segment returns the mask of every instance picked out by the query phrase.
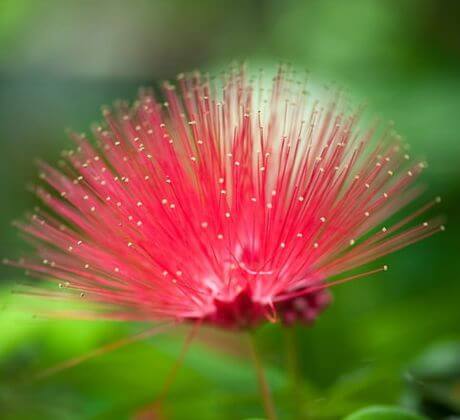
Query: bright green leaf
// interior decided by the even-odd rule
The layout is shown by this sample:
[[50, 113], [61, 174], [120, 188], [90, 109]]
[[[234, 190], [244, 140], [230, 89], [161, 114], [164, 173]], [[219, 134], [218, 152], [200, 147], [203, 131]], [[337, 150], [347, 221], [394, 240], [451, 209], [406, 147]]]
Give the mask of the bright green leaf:
[[346, 417], [344, 420], [425, 420], [426, 418], [399, 407], [385, 406], [372, 406], [365, 408], [361, 409], [354, 413]]

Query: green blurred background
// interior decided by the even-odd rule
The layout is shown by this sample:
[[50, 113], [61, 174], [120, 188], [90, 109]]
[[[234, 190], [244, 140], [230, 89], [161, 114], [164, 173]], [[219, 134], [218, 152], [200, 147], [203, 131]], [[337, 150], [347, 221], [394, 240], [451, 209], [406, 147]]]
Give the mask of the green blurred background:
[[[100, 106], [121, 98], [133, 99], [140, 85], [155, 84], [178, 73], [199, 68], [212, 71], [236, 59], [247, 59], [253, 65], [276, 65], [278, 60], [289, 61], [301, 69], [307, 67], [318, 80], [331, 80], [347, 87], [358, 98], [366, 98], [374, 111], [396, 122], [397, 129], [412, 144], [412, 154], [426, 157], [430, 165], [423, 178], [430, 196], [442, 195], [441, 211], [447, 216], [447, 232], [385, 258], [391, 269], [387, 274], [351, 283], [334, 290], [335, 302], [312, 329], [297, 328], [292, 332], [298, 345], [297, 383], [286, 367], [286, 336], [279, 326], [268, 326], [259, 331], [258, 336], [281, 418], [337, 419], [366, 405], [385, 404], [405, 406], [437, 420], [460, 414], [460, 259], [458, 242], [460, 235], [460, 1], [421, 0], [209, 1], [146, 1], [64, 1], [0, 0], [0, 198], [1, 256], [18, 257], [26, 248], [10, 223], [38, 203], [26, 187], [36, 179], [35, 157], [55, 162], [61, 150], [70, 144], [64, 133], [65, 127], [81, 131], [100, 118]], [[105, 419], [142, 418], [145, 407], [154, 401], [179, 353], [184, 331], [165, 334], [124, 347], [38, 381], [35, 376], [46, 368], [142, 330], [145, 325], [41, 319], [26, 311], [28, 303], [11, 292], [25, 277], [22, 272], [2, 266], [0, 289], [0, 419]], [[162, 409], [166, 419], [241, 419], [261, 416], [256, 384], [247, 356], [244, 339], [205, 333], [194, 343]]]

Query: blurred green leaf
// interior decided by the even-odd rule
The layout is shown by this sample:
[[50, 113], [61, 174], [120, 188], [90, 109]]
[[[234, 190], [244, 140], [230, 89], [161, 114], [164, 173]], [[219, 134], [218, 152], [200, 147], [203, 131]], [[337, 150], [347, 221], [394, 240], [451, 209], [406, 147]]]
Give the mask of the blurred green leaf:
[[460, 341], [444, 341], [432, 345], [421, 354], [411, 365], [410, 370], [412, 374], [426, 379], [447, 378], [451, 378], [460, 377]]
[[398, 407], [384, 406], [374, 406], [370, 407], [364, 408], [346, 417], [344, 420], [427, 420], [426, 418], [406, 410]]
[[460, 341], [443, 341], [430, 346], [419, 356], [415, 360], [410, 366], [406, 375], [407, 384], [409, 389], [406, 396], [406, 400], [410, 401], [411, 405], [418, 408], [422, 411], [434, 418], [438, 418], [459, 415], [460, 413]]

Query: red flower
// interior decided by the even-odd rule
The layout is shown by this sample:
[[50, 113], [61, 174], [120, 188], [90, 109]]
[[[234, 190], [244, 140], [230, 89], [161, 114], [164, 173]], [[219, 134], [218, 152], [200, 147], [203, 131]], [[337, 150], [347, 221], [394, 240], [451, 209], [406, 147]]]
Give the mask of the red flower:
[[[222, 87], [215, 81], [197, 74], [189, 77], [180, 76], [177, 87], [167, 83], [164, 87], [165, 102], [158, 103], [151, 92], [143, 91], [132, 108], [120, 103], [115, 111], [104, 110], [105, 123], [94, 130], [95, 143], [83, 135], [73, 135], [77, 148], [64, 154], [64, 162], [59, 170], [41, 163], [41, 177], [46, 185], [36, 190], [50, 212], [38, 211], [22, 228], [33, 240], [38, 258], [23, 260], [20, 265], [59, 285], [59, 290], [40, 289], [47, 295], [68, 294], [84, 297], [97, 305], [96, 313], [123, 319], [154, 320], [160, 319], [198, 320], [229, 328], [252, 327], [266, 320], [280, 319], [288, 324], [298, 321], [311, 323], [329, 302], [330, 278], [360, 266], [443, 229], [437, 220], [413, 225], [412, 220], [433, 205], [436, 200], [390, 226], [383, 227], [382, 223], [417, 197], [420, 191], [412, 185], [424, 166], [421, 162], [412, 164], [397, 136], [390, 129], [378, 131], [377, 127], [363, 129], [360, 112], [346, 113], [338, 95], [317, 101], [294, 79], [290, 70], [282, 67], [268, 90], [260, 79], [248, 80], [246, 72], [238, 68], [225, 75]], [[386, 265], [371, 272], [386, 270]]]

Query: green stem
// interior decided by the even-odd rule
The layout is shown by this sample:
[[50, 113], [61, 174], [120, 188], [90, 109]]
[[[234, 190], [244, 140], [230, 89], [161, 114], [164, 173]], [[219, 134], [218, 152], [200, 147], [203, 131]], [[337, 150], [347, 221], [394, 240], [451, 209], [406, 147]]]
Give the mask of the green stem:
[[175, 379], [178, 372], [182, 366], [183, 362], [193, 340], [198, 332], [201, 325], [201, 322], [196, 322], [193, 326], [189, 333], [186, 337], [182, 347], [179, 356], [174, 363], [170, 372], [163, 386], [158, 399], [161, 403], [165, 399]]
[[268, 420], [276, 420], [276, 413], [274, 403], [271, 394], [268, 382], [265, 374], [260, 355], [258, 351], [255, 336], [249, 332], [249, 344], [252, 358], [256, 372], [258, 382], [264, 408], [266, 416]]
[[284, 328], [285, 352], [286, 368], [288, 373], [290, 393], [294, 410], [298, 410], [299, 408], [300, 397], [299, 392], [299, 378], [298, 374], [299, 370], [297, 347], [295, 332], [294, 327]]

